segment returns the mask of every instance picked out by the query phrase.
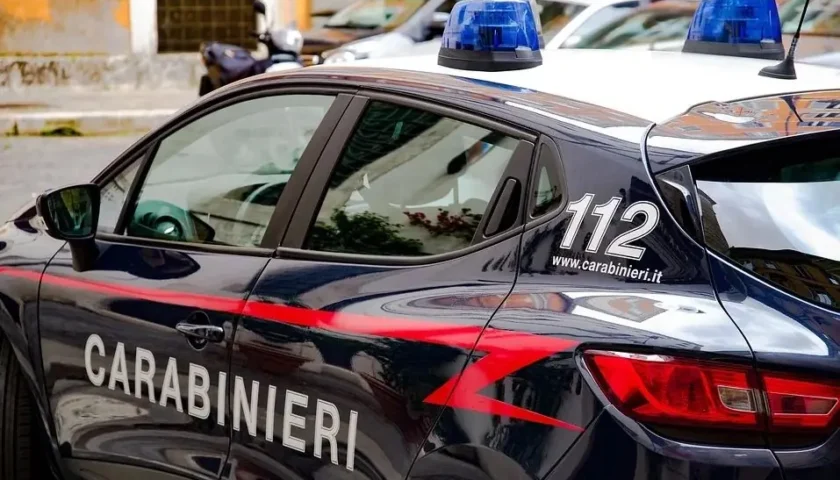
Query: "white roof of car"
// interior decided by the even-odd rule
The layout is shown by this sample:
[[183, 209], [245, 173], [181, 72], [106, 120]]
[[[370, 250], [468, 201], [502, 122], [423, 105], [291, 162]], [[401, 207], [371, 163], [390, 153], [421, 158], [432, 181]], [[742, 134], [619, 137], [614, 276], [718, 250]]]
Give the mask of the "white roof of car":
[[541, 66], [525, 70], [494, 72], [460, 70], [442, 67], [437, 64], [437, 55], [375, 59], [339, 64], [343, 67], [377, 67], [453, 75], [496, 82], [560, 96], [597, 105], [636, 116], [653, 122], [660, 123], [680, 114], [697, 104], [712, 101], [726, 101], [791, 92], [840, 89], [840, 69], [796, 63], [797, 80], [781, 80], [759, 76], [758, 72], [763, 67], [778, 62], [726, 56], [694, 54], [677, 52], [576, 49], [542, 51], [543, 61]]

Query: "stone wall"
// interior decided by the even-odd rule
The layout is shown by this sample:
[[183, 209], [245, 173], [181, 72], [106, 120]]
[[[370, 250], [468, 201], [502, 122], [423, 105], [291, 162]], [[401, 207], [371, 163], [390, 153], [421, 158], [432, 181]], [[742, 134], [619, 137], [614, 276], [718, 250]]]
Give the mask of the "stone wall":
[[68, 87], [99, 90], [181, 88], [191, 89], [197, 87], [199, 79], [204, 70], [197, 52], [181, 54], [165, 54], [146, 56], [123, 55], [103, 56], [0, 56], [0, 90], [9, 89], [15, 90], [36, 87]]
[[131, 52], [130, 0], [0, 0], [0, 53], [7, 55], [29, 55], [60, 54], [95, 55], [127, 54]]

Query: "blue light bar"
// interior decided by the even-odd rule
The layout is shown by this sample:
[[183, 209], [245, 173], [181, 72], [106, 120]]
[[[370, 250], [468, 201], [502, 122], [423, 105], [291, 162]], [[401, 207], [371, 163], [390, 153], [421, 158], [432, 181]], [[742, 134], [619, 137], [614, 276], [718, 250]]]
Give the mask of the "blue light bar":
[[453, 8], [443, 34], [438, 60], [439, 65], [458, 69], [491, 71], [514, 70], [534, 67], [542, 64], [539, 34], [531, 4], [528, 0], [460, 0]]
[[701, 0], [693, 18], [683, 50], [684, 52], [699, 53], [780, 60], [784, 58], [784, 46], [781, 40], [781, 25], [775, 0]]

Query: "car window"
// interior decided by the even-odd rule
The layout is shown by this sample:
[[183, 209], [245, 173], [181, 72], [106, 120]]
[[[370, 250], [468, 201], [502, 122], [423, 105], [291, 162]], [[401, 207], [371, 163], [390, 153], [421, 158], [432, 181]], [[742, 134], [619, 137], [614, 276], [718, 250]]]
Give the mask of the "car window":
[[549, 211], [559, 197], [558, 193], [556, 192], [557, 186], [552, 184], [547, 168], [543, 165], [540, 169], [536, 188], [534, 193], [535, 199], [531, 214], [532, 217], [537, 217]]
[[591, 33], [582, 37], [575, 47], [603, 49], [627, 47], [641, 45], [651, 45], [657, 43], [681, 43], [685, 41], [694, 12], [687, 9], [672, 10], [660, 9], [652, 9], [638, 11], [614, 21]]
[[589, 36], [594, 32], [602, 28], [606, 25], [632, 13], [640, 4], [635, 1], [616, 4], [606, 5], [596, 11], [590, 16], [570, 35], [566, 39], [558, 48], [575, 48], [582, 39]]
[[100, 193], [101, 203], [97, 231], [105, 233], [113, 233], [130, 188], [142, 162], [142, 158], [134, 161], [126, 168], [101, 188]]
[[545, 165], [539, 166], [539, 174], [537, 178], [537, 184], [534, 193], [534, 202], [531, 211], [531, 216], [536, 217], [540, 216], [553, 210], [562, 203], [562, 192], [560, 184], [555, 180]]
[[324, 26], [328, 28], [344, 28], [373, 29], [396, 26], [402, 24], [409, 18], [424, 4], [424, 0], [400, 0], [396, 1], [374, 0], [359, 0], [340, 10], [327, 20]]
[[554, 36], [558, 32], [569, 22], [579, 14], [585, 10], [587, 6], [579, 3], [564, 1], [542, 0], [536, 0], [535, 12], [539, 19], [542, 29], [543, 38], [547, 40]]
[[[840, 36], [840, 3], [835, 0], [812, 0], [809, 4], [802, 27], [802, 34], [808, 35], [835, 36]], [[788, 0], [781, 6], [779, 14], [781, 19], [783, 33], [792, 34], [796, 31], [804, 4], [804, 0]]]
[[130, 236], [233, 246], [259, 246], [276, 204], [311, 137], [332, 103], [334, 97], [322, 95], [280, 95], [241, 102], [210, 113], [165, 138], [155, 154], [129, 220], [126, 233]]
[[470, 245], [493, 194], [518, 143], [515, 139], [487, 129], [417, 109], [375, 101], [369, 105], [347, 145], [331, 177], [316, 220], [308, 235], [304, 248], [323, 251], [374, 255], [415, 256], [447, 253]]
[[691, 167], [700, 198], [705, 239], [710, 248], [728, 257], [746, 269], [794, 295], [840, 311], [840, 159], [833, 142], [818, 140], [806, 148], [800, 146], [772, 147]]

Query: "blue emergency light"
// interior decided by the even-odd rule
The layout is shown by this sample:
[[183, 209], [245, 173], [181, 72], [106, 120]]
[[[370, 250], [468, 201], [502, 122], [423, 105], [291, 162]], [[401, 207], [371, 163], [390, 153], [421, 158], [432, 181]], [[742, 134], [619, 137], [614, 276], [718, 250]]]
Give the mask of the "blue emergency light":
[[683, 49], [684, 52], [699, 53], [768, 59], [784, 59], [784, 46], [781, 39], [781, 25], [775, 0], [701, 0], [692, 20]]
[[497, 71], [525, 69], [541, 65], [543, 60], [540, 51], [540, 34], [536, 24], [534, 13], [528, 0], [460, 0], [453, 7], [442, 37], [442, 42], [438, 58], [438, 65], [465, 70]]

